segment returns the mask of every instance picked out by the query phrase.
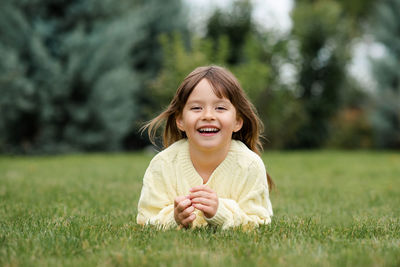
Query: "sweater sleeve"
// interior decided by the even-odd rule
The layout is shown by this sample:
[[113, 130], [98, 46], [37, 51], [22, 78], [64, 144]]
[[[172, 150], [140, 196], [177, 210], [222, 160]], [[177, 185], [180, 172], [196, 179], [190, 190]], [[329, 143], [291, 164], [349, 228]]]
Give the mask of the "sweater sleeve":
[[178, 226], [175, 221], [174, 216], [174, 200], [172, 195], [173, 189], [171, 192], [171, 183], [168, 175], [171, 172], [165, 168], [167, 164], [164, 164], [163, 160], [158, 158], [154, 158], [146, 171], [143, 180], [143, 185], [138, 205], [138, 210], [137, 223], [143, 225], [148, 224], [157, 226], [164, 229], [176, 227]]
[[219, 198], [219, 204], [217, 212], [212, 218], [208, 219], [206, 217], [207, 222], [214, 225], [221, 225], [224, 229], [241, 225], [245, 227], [255, 227], [261, 224], [267, 224], [271, 222], [271, 216], [273, 215], [271, 203], [269, 197], [268, 185], [265, 168], [260, 158], [260, 162], [255, 162], [249, 166], [246, 177], [242, 177], [246, 179], [245, 186], [236, 194], [238, 195], [237, 200], [225, 198]]

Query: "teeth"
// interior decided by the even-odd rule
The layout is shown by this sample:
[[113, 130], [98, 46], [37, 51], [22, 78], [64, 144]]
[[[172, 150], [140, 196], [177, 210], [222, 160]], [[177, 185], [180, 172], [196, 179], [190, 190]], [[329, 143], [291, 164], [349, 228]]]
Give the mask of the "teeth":
[[202, 128], [198, 130], [203, 133], [204, 131], [204, 133], [207, 132], [216, 132], [220, 131], [216, 128]]

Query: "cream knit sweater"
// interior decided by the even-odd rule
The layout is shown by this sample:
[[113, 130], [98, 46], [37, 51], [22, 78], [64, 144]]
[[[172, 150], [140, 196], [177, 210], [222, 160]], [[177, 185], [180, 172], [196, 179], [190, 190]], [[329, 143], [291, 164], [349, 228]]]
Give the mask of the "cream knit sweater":
[[[265, 168], [261, 158], [240, 141], [232, 140], [230, 149], [226, 158], [215, 170], [210, 177], [206, 185], [216, 192], [219, 199], [219, 204], [217, 212], [211, 219], [206, 218], [201, 211], [195, 210], [196, 218], [192, 225], [193, 227], [209, 225], [221, 225], [223, 229], [241, 225], [245, 227], [251, 227], [270, 223], [273, 213], [269, 195]], [[155, 156], [152, 160], [144, 175], [142, 190], [138, 205], [137, 224], [149, 224], [156, 225], [163, 228], [170, 228], [178, 226], [174, 219], [174, 199], [178, 196], [188, 195], [191, 188], [203, 184], [203, 179], [197, 172], [191, 162], [188, 143], [186, 138], [176, 142]]]

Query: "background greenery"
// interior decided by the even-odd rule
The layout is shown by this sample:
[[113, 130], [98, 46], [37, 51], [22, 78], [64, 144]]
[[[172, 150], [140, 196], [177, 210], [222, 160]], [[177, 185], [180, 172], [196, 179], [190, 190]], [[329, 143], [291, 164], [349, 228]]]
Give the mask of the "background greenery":
[[[55, 1], [41, 0], [3, 0], [0, 12], [0, 153], [55, 153], [77, 151], [109, 151], [143, 148], [149, 144], [148, 139], [138, 134], [138, 129], [167, 105], [180, 82], [192, 70], [199, 65], [220, 64], [233, 71], [256, 106], [265, 125], [266, 147], [279, 149], [332, 147], [341, 148], [375, 148], [398, 149], [400, 145], [400, 75], [398, 71], [400, 59], [399, 10], [400, 0], [367, 1], [317, 0], [296, 0], [291, 15], [293, 26], [290, 32], [283, 34], [255, 24], [251, 15], [254, 8], [249, 0], [234, 0], [229, 8], [213, 11], [206, 20], [204, 34], [199, 34], [189, 27], [188, 7], [179, 0], [163, 1], [122, 0], [117, 3], [106, 0]], [[381, 45], [383, 56], [370, 59], [372, 70], [371, 84], [355, 79], [348, 71], [353, 58], [355, 45], [366, 39]], [[293, 77], [283, 79], [291, 71]]]
[[236, 230], [224, 231], [212, 228], [175, 231], [155, 231], [150, 227], [142, 228], [135, 221], [143, 174], [152, 155], [140, 154], [95, 154], [48, 157], [0, 157], [0, 266], [158, 266], [231, 266], [246, 265], [269, 266], [283, 265], [288, 266], [398, 266], [400, 262], [400, 166], [400, 157], [398, 153], [382, 152], [376, 153], [323, 151], [321, 152], [272, 152], [264, 154], [263, 158], [279, 189], [270, 195], [275, 214], [271, 224], [251, 232]]

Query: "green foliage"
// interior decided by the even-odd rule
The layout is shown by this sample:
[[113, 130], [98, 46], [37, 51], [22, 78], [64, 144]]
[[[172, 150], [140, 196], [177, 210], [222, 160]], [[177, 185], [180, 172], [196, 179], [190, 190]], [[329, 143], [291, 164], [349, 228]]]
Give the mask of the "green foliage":
[[348, 19], [342, 16], [341, 6], [331, 1], [318, 1], [310, 3], [298, 3], [293, 11], [292, 17], [294, 22], [293, 31], [293, 36], [298, 45], [298, 54], [296, 63], [298, 71], [298, 95], [305, 110], [306, 114], [305, 122], [299, 130], [297, 138], [292, 144], [293, 147], [319, 147], [324, 144], [329, 135], [328, 128], [329, 121], [341, 106], [343, 91], [347, 89], [343, 86], [346, 79], [345, 70], [350, 58], [348, 44], [350, 39]]
[[265, 127], [265, 135], [266, 141], [263, 147], [278, 149], [287, 149], [293, 141], [297, 139], [299, 129], [304, 123], [306, 119], [306, 114], [304, 108], [299, 100], [294, 96], [293, 91], [283, 86], [277, 88], [273, 88], [264, 92], [263, 93], [256, 102], [261, 117]]
[[[337, 147], [369, 147], [400, 148], [399, 51], [397, 9], [400, 1], [352, 0], [297, 0], [292, 14], [294, 30], [287, 36], [279, 36], [258, 27], [252, 19], [253, 8], [251, 0], [236, 0], [228, 9], [216, 9], [207, 22], [205, 36], [201, 38], [191, 35], [186, 27], [186, 17], [181, 0], [161, 1], [122, 0], [117, 3], [107, 0], [93, 1], [3, 0], [0, 11], [0, 143], [0, 152], [53, 152], [111, 150], [139, 148], [148, 144], [148, 140], [140, 135], [138, 128], [166, 107], [183, 78], [197, 66], [215, 64], [225, 66], [237, 76], [247, 94], [255, 105], [265, 126], [266, 147], [279, 148], [313, 148], [327, 145]], [[372, 61], [379, 92], [374, 96], [370, 121], [366, 120], [368, 97], [347, 73], [352, 41], [360, 35], [371, 10], [376, 13], [371, 22], [376, 40], [385, 46], [385, 57]], [[282, 81], [286, 64], [295, 68], [296, 82]], [[356, 110], [357, 123], [347, 115]], [[376, 138], [371, 141], [371, 132]]]
[[[251, 2], [247, 0], [238, 0], [233, 2], [233, 4], [230, 10], [224, 10], [224, 11], [217, 9], [209, 19], [207, 23], [207, 37], [214, 41], [215, 45], [221, 36], [226, 36], [228, 39], [231, 46], [228, 54], [227, 63], [232, 64], [238, 64], [244, 59], [242, 56], [247, 37], [256, 32], [255, 26], [252, 20], [251, 16], [253, 8]], [[214, 45], [214, 52], [217, 52], [218, 47]]]
[[365, 23], [370, 17], [370, 13], [374, 10], [375, 4], [378, 0], [350, 0], [352, 1], [343, 0], [295, 0], [296, 3], [302, 3], [311, 4], [316, 2], [320, 2], [322, 4], [329, 2], [334, 2], [335, 5], [339, 5], [343, 16], [347, 18], [349, 21], [351, 29], [349, 29], [352, 33], [354, 35], [362, 34]]
[[288, 145], [288, 141], [296, 138], [297, 131], [304, 121], [305, 115], [304, 109], [296, 98], [291, 90], [282, 84], [279, 77], [279, 63], [274, 63], [278, 58], [283, 57], [286, 47], [285, 41], [279, 41], [270, 45], [267, 38], [272, 36], [267, 36], [263, 38], [253, 36], [246, 41], [244, 48], [245, 62], [231, 67], [232, 72], [236, 75], [250, 99], [254, 104], [264, 125], [265, 130], [264, 133], [265, 140], [264, 147], [269, 148], [284, 148]]
[[[159, 38], [163, 48], [163, 66], [156, 80], [151, 85], [152, 104], [148, 114], [149, 120], [156, 113], [161, 111], [161, 109], [166, 108], [175, 93], [176, 90], [185, 77], [187, 75], [198, 66], [211, 64], [211, 43], [206, 40], [202, 40], [193, 38], [191, 41], [191, 48], [186, 48], [182, 36], [178, 34], [171, 35], [173, 36], [163, 35]], [[226, 50], [221, 44], [220, 54], [215, 56], [215, 58], [223, 57]]]
[[240, 266], [244, 265], [267, 266], [397, 266], [400, 262], [400, 216], [398, 206], [400, 199], [400, 157], [398, 153], [336, 152], [320, 152], [278, 152], [265, 154], [263, 158], [278, 187], [271, 195], [274, 212], [272, 224], [249, 232], [243, 232], [239, 229], [224, 231], [214, 228], [174, 231], [158, 231], [151, 227], [142, 228], [135, 223], [143, 174], [152, 156], [143, 154], [77, 155], [50, 157], [0, 157], [0, 266], [113, 266], [117, 265], [136, 266]]
[[376, 142], [379, 148], [400, 148], [400, 75], [399, 71], [400, 65], [400, 39], [399, 34], [400, 22], [398, 18], [398, 11], [400, 7], [400, 1], [396, 0], [387, 0], [378, 2], [373, 22], [373, 33], [377, 41], [384, 46], [385, 52], [382, 58], [371, 60], [372, 64], [373, 73], [377, 83], [377, 92], [375, 97], [374, 110], [371, 115], [375, 131]]
[[246, 41], [244, 45], [243, 52], [244, 62], [241, 64], [234, 65], [231, 70], [237, 77], [243, 87], [246, 91], [248, 96], [252, 101], [256, 101], [259, 97], [262, 92], [266, 90], [271, 79], [270, 77], [271, 67], [262, 60], [264, 56], [264, 52], [261, 46], [261, 42], [253, 36], [249, 36]]
[[332, 128], [330, 137], [328, 140], [326, 145], [330, 147], [351, 149], [368, 148], [373, 147], [372, 132], [372, 128], [364, 111], [360, 109], [352, 109], [348, 108], [340, 111], [331, 122], [331, 126]]
[[329, 129], [330, 135], [325, 146], [337, 148], [355, 149], [362, 148], [362, 149], [373, 148], [374, 144], [373, 135], [373, 128], [368, 116], [368, 111], [370, 103], [370, 96], [360, 85], [360, 84], [353, 79], [347, 78], [346, 83], [343, 85], [347, 88], [343, 97], [343, 108], [331, 119]]
[[116, 4], [110, 1], [83, 1], [57, 2], [41, 0], [33, 1], [20, 0], [3, 3], [0, 12], [0, 85], [2, 97], [0, 101], [0, 151], [47, 152], [77, 150], [119, 150], [132, 133], [134, 140], [138, 127], [134, 122], [141, 118], [138, 93], [145, 87], [145, 81], [154, 75], [160, 65], [160, 47], [154, 39], [161, 32], [183, 29], [183, 18], [178, 0], [163, 4], [153, 1], [142, 3], [138, 1], [120, 1]]

